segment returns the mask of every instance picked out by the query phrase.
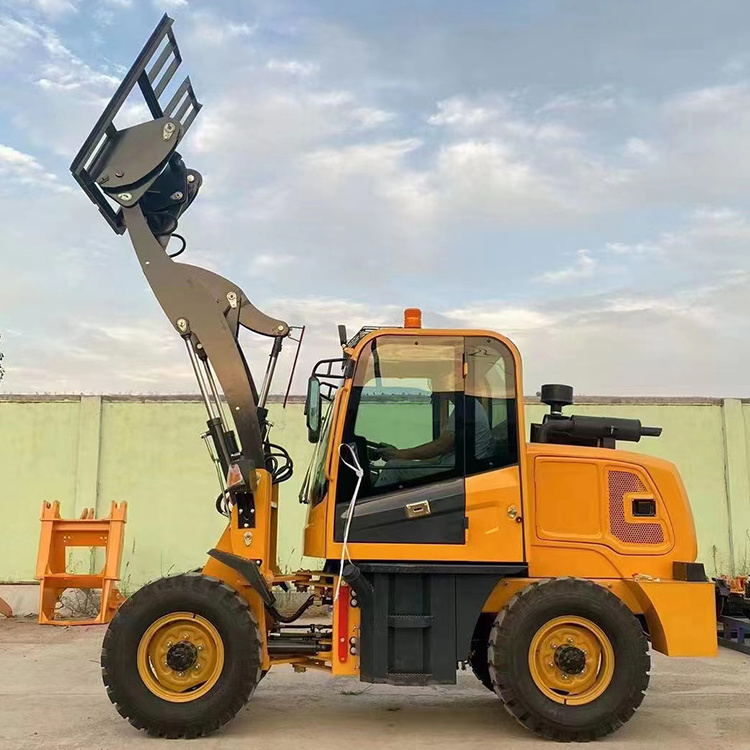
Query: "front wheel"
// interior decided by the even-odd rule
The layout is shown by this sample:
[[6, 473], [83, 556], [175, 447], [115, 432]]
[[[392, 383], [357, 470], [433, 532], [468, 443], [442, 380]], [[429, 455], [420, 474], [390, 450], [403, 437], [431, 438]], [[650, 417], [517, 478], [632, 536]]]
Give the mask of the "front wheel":
[[540, 736], [560, 741], [588, 741], [607, 735], [629, 720], [642, 701], [649, 681], [650, 662], [646, 637], [637, 619], [618, 598], [601, 586], [583, 579], [563, 578], [532, 584], [511, 600], [496, 618], [488, 643], [489, 672], [496, 691], [510, 713], [522, 724]]
[[196, 572], [158, 580], [142, 588], [123, 604], [111, 622], [103, 642], [101, 661], [103, 678], [109, 696], [120, 714], [136, 727], [151, 735], [170, 738], [193, 738], [211, 733], [233, 718], [247, 701], [260, 680], [262, 659], [259, 629], [247, 605], [234, 590], [217, 579]]

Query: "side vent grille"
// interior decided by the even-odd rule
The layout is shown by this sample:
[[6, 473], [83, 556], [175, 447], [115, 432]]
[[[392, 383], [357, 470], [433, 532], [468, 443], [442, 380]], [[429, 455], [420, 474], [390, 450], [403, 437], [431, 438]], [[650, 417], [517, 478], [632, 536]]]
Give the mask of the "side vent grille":
[[634, 523], [627, 521], [625, 517], [625, 495], [630, 493], [643, 494], [648, 494], [649, 490], [637, 475], [631, 472], [614, 470], [608, 472], [610, 530], [613, 536], [624, 543], [635, 544], [657, 545], [664, 543], [664, 533], [661, 524], [644, 522]]

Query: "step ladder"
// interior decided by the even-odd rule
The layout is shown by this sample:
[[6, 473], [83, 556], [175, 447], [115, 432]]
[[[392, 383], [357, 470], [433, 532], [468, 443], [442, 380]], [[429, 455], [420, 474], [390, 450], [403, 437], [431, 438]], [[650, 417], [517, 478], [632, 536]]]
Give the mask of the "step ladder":
[[[56, 501], [42, 503], [41, 531], [35, 579], [40, 580], [39, 623], [57, 625], [89, 625], [109, 622], [124, 599], [117, 588], [127, 512], [127, 502], [111, 503], [109, 515], [101, 519], [94, 518], [94, 508], [85, 508], [78, 520], [60, 518], [60, 504]], [[73, 619], [55, 619], [55, 610], [61, 595], [67, 589], [101, 589], [101, 598], [99, 612], [95, 618]], [[73, 547], [105, 548], [105, 562], [100, 572], [95, 574], [81, 574], [71, 573], [66, 570], [67, 550]]]

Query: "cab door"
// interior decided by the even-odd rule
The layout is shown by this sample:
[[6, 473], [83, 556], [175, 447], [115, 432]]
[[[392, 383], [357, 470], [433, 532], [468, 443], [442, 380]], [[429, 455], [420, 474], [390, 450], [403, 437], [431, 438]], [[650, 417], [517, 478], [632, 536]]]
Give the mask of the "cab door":
[[[463, 544], [465, 539], [464, 429], [463, 338], [459, 336], [385, 335], [372, 340], [360, 356], [353, 380], [342, 441], [354, 445], [364, 472], [349, 532], [349, 542], [433, 544]], [[356, 484], [356, 475], [343, 462], [339, 467], [336, 495], [335, 541], [342, 541], [350, 503]], [[383, 453], [390, 449], [405, 452], [407, 457], [384, 458]], [[407, 456], [418, 446], [422, 446], [420, 459]]]
[[[449, 557], [457, 559], [523, 560], [523, 546], [520, 501], [519, 443], [515, 368], [512, 353], [499, 339], [423, 334], [386, 334], [372, 340], [359, 357], [348, 402], [342, 441], [354, 445], [364, 473], [350, 523], [348, 543], [368, 545], [358, 548], [372, 560], [377, 544], [448, 545], [457, 549]], [[335, 491], [334, 542], [342, 542], [357, 476], [343, 461], [338, 467]], [[396, 456], [382, 454], [384, 444], [398, 449]], [[433, 557], [427, 548], [416, 556]]]

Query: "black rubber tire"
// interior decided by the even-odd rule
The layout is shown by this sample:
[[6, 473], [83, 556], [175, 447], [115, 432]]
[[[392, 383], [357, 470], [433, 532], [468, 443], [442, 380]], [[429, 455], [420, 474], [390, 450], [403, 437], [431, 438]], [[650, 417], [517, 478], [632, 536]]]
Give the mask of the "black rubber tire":
[[488, 655], [488, 642], [491, 630], [494, 623], [494, 616], [488, 614], [482, 613], [475, 627], [471, 643], [471, 652], [470, 650], [468, 661], [475, 676], [486, 688], [494, 693], [494, 689], [489, 670]]
[[[600, 585], [584, 579], [560, 578], [541, 581], [530, 585], [513, 598], [498, 615], [491, 631], [488, 648], [489, 670], [495, 692], [501, 699], [507, 711], [523, 725], [541, 737], [561, 741], [590, 741], [610, 734], [630, 719], [642, 701], [649, 682], [650, 661], [647, 640], [639, 621], [617, 597]], [[565, 615], [575, 615], [586, 618], [600, 627], [610, 640], [615, 656], [614, 674], [608, 687], [598, 698], [585, 705], [570, 706], [555, 702], [541, 692], [534, 682], [528, 664], [529, 647], [535, 634], [548, 620]]]
[[[122, 605], [111, 622], [104, 638], [101, 656], [102, 676], [109, 697], [119, 713], [135, 727], [146, 731], [149, 735], [173, 739], [200, 737], [213, 732], [231, 720], [250, 698], [260, 679], [262, 658], [259, 628], [246, 602], [230, 587], [215, 578], [205, 576], [198, 572], [159, 579], [143, 587]], [[165, 700], [152, 693], [143, 682], [137, 669], [137, 652], [139, 643], [146, 629], [159, 618], [169, 613], [182, 611], [193, 612], [209, 620], [220, 633], [225, 653], [224, 667], [217, 682], [208, 693], [190, 702], [176, 703]]]
[[476, 678], [489, 690], [494, 692], [494, 688], [489, 669], [487, 649], [486, 643], [483, 649], [481, 647], [471, 653], [469, 663]]

